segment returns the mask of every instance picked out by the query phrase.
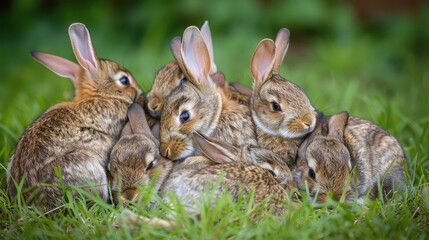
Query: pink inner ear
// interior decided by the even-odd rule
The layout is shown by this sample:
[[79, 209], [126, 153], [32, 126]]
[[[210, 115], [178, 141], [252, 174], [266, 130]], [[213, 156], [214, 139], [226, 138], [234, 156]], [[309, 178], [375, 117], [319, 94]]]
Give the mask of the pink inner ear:
[[71, 25], [69, 29], [69, 33], [75, 55], [82, 67], [89, 71], [94, 71], [97, 67], [97, 59], [96, 55], [91, 39], [89, 32], [84, 25], [79, 23], [76, 23]]
[[183, 35], [181, 51], [183, 62], [184, 60], [184, 66], [190, 77], [195, 78], [189, 80], [195, 80], [195, 83], [200, 84], [208, 81], [208, 76], [210, 69], [210, 59], [208, 51], [200, 32], [196, 27], [193, 26], [186, 29]]
[[252, 60], [251, 69], [253, 78], [257, 82], [263, 82], [268, 78], [272, 71], [275, 58], [275, 46], [273, 41], [269, 39], [263, 39], [258, 45], [253, 56]]
[[34, 51], [30, 53], [34, 58], [46, 67], [58, 75], [62, 77], [66, 77], [70, 79], [71, 79], [74, 84], [78, 76], [80, 71], [80, 66], [75, 63], [63, 58], [56, 56], [39, 52], [35, 51]]
[[211, 74], [215, 74], [213, 73], [217, 72], [217, 66], [215, 65], [214, 58], [214, 53], [212, 40], [211, 33], [208, 22], [209, 21], [205, 21], [201, 29], [202, 36], [207, 47], [211, 63], [210, 75]]
[[211, 75], [212, 82], [213, 81], [216, 85], [216, 86], [221, 88], [225, 87], [225, 79], [224, 75], [220, 72], [217, 72]]

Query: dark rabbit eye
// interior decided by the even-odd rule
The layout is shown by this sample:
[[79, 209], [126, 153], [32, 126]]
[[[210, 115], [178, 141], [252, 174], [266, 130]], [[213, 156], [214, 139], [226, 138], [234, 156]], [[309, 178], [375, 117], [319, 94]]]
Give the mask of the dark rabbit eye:
[[190, 113], [189, 112], [185, 110], [186, 111], [183, 111], [180, 115], [180, 120], [182, 124], [188, 121], [190, 117]]
[[308, 174], [313, 180], [316, 180], [316, 175], [313, 169], [311, 168], [310, 167]]
[[273, 101], [272, 103], [271, 101], [273, 111], [282, 111], [281, 107], [277, 102]]
[[129, 86], [130, 84], [129, 78], [125, 76], [122, 76], [119, 80], [119, 81], [122, 85]]
[[184, 77], [180, 80], [179, 85], [179, 86], [184, 85], [182, 84], [188, 80], [186, 79], [188, 78]]
[[154, 164], [154, 161], [150, 162], [148, 166], [146, 168], [146, 172], [153, 168]]

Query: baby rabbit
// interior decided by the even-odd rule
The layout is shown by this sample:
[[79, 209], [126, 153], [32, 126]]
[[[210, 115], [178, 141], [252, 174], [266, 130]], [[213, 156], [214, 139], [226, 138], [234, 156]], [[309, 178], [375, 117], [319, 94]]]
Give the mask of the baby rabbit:
[[[155, 77], [151, 91], [146, 95], [147, 101], [147, 109], [150, 115], [155, 118], [160, 119], [161, 115], [166, 99], [166, 98], [171, 91], [182, 83], [187, 80], [187, 79], [184, 73], [185, 69], [182, 64], [182, 61], [174, 61], [169, 63], [160, 70]], [[249, 96], [240, 92], [236, 89], [245, 89], [242, 85], [236, 84], [230, 88], [225, 81], [222, 73], [218, 72], [214, 59], [214, 54], [210, 28], [207, 20], [201, 28], [201, 33], [207, 48], [211, 64], [210, 65], [210, 76], [216, 75], [220, 77], [213, 77], [220, 80], [215, 82], [227, 97], [240, 103], [247, 104], [249, 100]], [[176, 36], [171, 42], [170, 47], [177, 60], [181, 58], [180, 54], [181, 38]]]
[[198, 155], [192, 136], [193, 132], [197, 131], [203, 134], [223, 141], [227, 144], [238, 147], [241, 153], [247, 153], [247, 155], [239, 155], [239, 160], [244, 160], [272, 171], [280, 182], [287, 184], [293, 180], [290, 170], [282, 160], [274, 156], [263, 161], [261, 157], [249, 157], [252, 156], [270, 156], [271, 151], [258, 148], [253, 124], [250, 114], [249, 108], [227, 98], [222, 92], [218, 91], [209, 74], [211, 61], [203, 39], [199, 30], [195, 27], [189, 27], [184, 32], [179, 55], [176, 50], [174, 54], [178, 63], [183, 66], [184, 71], [187, 76], [187, 80], [171, 91], [165, 103], [160, 125], [160, 147], [161, 155], [171, 160], [179, 160], [194, 155]]
[[[260, 145], [291, 157], [287, 164], [291, 164], [297, 155], [299, 147], [306, 135], [313, 130], [317, 121], [316, 112], [305, 92], [295, 85], [281, 78], [277, 73], [288, 46], [289, 33], [288, 29], [280, 29], [277, 35], [275, 44], [269, 39], [263, 40], [258, 46], [252, 61], [252, 74], [254, 78], [254, 90], [251, 105], [253, 119], [257, 127], [258, 139]], [[359, 184], [356, 186], [359, 197], [363, 196], [372, 188], [376, 187], [377, 181], [384, 177], [382, 184], [384, 193], [390, 192], [393, 184], [401, 190], [405, 183], [403, 165], [406, 158], [400, 144], [394, 137], [378, 126], [366, 120], [354, 117], [349, 117], [344, 132], [344, 143], [350, 153], [351, 165], [357, 168]]]
[[57, 207], [62, 197], [61, 185], [68, 186], [92, 185], [87, 190], [98, 195], [107, 201], [108, 193], [106, 169], [109, 154], [114, 144], [118, 139], [121, 131], [126, 121], [128, 108], [140, 95], [142, 91], [130, 73], [114, 62], [97, 58], [88, 30], [82, 23], [75, 23], [69, 26], [69, 33], [74, 53], [80, 65], [59, 57], [34, 51], [30, 54], [38, 61], [59, 76], [70, 78], [75, 88], [75, 95], [73, 101], [58, 104], [50, 108], [31, 124], [24, 132], [8, 165], [7, 184], [11, 198], [15, 198], [17, 194], [17, 186], [23, 181], [22, 190], [23, 196], [27, 203], [35, 204], [46, 209]]
[[[153, 166], [153, 162], [145, 162], [145, 159], [150, 159], [159, 158], [158, 140], [152, 133], [146, 120], [146, 115], [142, 107], [138, 103], [134, 103], [128, 110], [128, 122], [122, 131], [120, 138], [111, 151], [110, 158], [108, 165], [108, 169], [112, 177], [112, 184], [111, 188], [113, 193], [113, 199], [116, 204], [119, 202], [119, 197], [125, 203], [131, 202], [136, 200], [138, 196], [138, 186], [148, 184], [149, 180], [148, 172]], [[148, 154], [157, 154], [153, 156], [145, 156]]]
[[283, 27], [278, 33], [275, 42], [270, 39], [264, 39], [257, 46], [251, 61], [251, 72], [254, 80], [253, 87], [253, 94], [251, 100], [250, 107], [252, 114], [252, 118], [256, 126], [257, 139], [260, 146], [271, 150], [280, 156], [289, 166], [293, 166], [297, 155], [299, 146], [302, 142], [307, 134], [313, 131], [316, 124], [316, 119], [317, 113], [305, 93], [301, 88], [279, 75], [280, 67], [289, 45], [289, 31]]
[[[235, 163], [231, 162], [231, 153], [227, 151], [227, 147], [218, 142], [213, 141], [199, 134], [194, 134], [195, 140], [202, 148], [201, 152], [208, 157], [200, 156], [190, 157], [180, 161], [170, 161], [160, 156], [158, 147], [160, 143], [153, 136], [146, 122], [143, 110], [139, 105], [135, 104], [129, 110], [130, 129], [134, 133], [130, 135], [124, 134], [112, 151], [109, 169], [114, 177], [113, 190], [120, 191], [122, 199], [128, 202], [137, 200], [139, 193], [137, 187], [141, 185], [147, 185], [151, 180], [155, 180], [155, 189], [164, 200], [168, 200], [168, 193], [174, 192], [185, 206], [187, 211], [191, 214], [199, 215], [195, 200], [199, 200], [201, 194], [205, 192], [206, 187], [211, 188], [219, 178], [220, 174], [225, 173], [216, 192], [216, 197], [227, 190], [236, 200], [241, 188], [244, 194], [248, 194], [255, 189], [255, 203], [259, 204], [268, 199], [269, 206], [273, 208], [273, 212], [280, 216], [284, 210], [284, 202], [288, 201], [288, 195], [284, 188], [278, 184], [271, 173], [266, 170], [244, 162]], [[294, 208], [299, 206], [293, 203]]]
[[352, 167], [350, 153], [344, 143], [343, 135], [349, 116], [347, 112], [343, 112], [332, 116], [321, 118], [318, 122], [315, 130], [310, 134], [307, 137], [300, 147], [296, 166], [293, 170], [293, 174], [298, 189], [305, 191], [307, 184], [310, 195], [313, 198], [317, 196], [317, 202], [325, 202], [327, 199], [327, 195], [330, 191], [334, 200], [340, 200], [344, 192], [346, 201], [354, 198], [355, 194], [350, 181]]

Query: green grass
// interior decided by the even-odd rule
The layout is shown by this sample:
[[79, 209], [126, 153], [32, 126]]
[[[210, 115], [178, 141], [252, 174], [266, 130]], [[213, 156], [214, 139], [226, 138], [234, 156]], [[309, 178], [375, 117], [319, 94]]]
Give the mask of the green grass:
[[[429, 102], [429, 36], [425, 27], [429, 25], [429, 8], [424, 5], [414, 17], [399, 14], [371, 23], [360, 23], [350, 10], [341, 4], [333, 6], [316, 1], [307, 0], [300, 4], [291, 4], [287, 1], [275, 1], [261, 9], [258, 4], [235, 3], [243, 7], [239, 12], [227, 10], [228, 1], [216, 3], [209, 1], [206, 8], [190, 0], [182, 6], [172, 5], [159, 11], [150, 11], [163, 5], [157, 1], [121, 6], [117, 11], [115, 4], [93, 4], [76, 14], [77, 4], [60, 4], [56, 13], [45, 13], [39, 5], [16, 1], [11, 15], [1, 15], [2, 21], [13, 26], [10, 34], [0, 37], [0, 66], [2, 74], [0, 98], [0, 239], [52, 238], [71, 239], [92, 238], [114, 239], [131, 238], [232, 238], [312, 239], [331, 238], [406, 239], [427, 239], [429, 235]], [[174, 212], [169, 205], [160, 203], [160, 207], [153, 210], [147, 205], [149, 200], [160, 202], [150, 188], [143, 187], [144, 196], [138, 204], [129, 209], [145, 216], [166, 219], [169, 214], [184, 226], [168, 231], [143, 225], [138, 227], [131, 233], [128, 225], [116, 229], [112, 225], [123, 209], [114, 207], [90, 196], [94, 203], [87, 204], [84, 197], [75, 200], [69, 199], [57, 215], [43, 213], [11, 201], [7, 195], [5, 181], [7, 163], [21, 134], [28, 125], [49, 107], [57, 103], [70, 100], [73, 92], [69, 80], [58, 77], [29, 57], [29, 51], [35, 49], [65, 57], [74, 60], [67, 34], [67, 26], [74, 21], [83, 21], [90, 30], [98, 56], [118, 61], [132, 72], [146, 93], [149, 89], [157, 69], [173, 59], [168, 47], [169, 41], [173, 36], [178, 35], [190, 24], [201, 25], [206, 18], [210, 20], [218, 68], [224, 72], [228, 80], [251, 86], [249, 63], [255, 47], [263, 37], [274, 38], [279, 27], [288, 27], [291, 31], [291, 44], [282, 69], [282, 75], [304, 88], [315, 106], [329, 115], [346, 109], [351, 115], [363, 117], [376, 123], [397, 137], [410, 160], [409, 178], [413, 186], [405, 199], [388, 202], [374, 201], [363, 205], [332, 202], [316, 207], [304, 201], [301, 209], [288, 211], [283, 217], [264, 216], [254, 221], [248, 217], [259, 210], [246, 203], [247, 198], [234, 204], [227, 195], [221, 198], [213, 210], [203, 206], [200, 221], [188, 216], [178, 202]], [[16, 21], [12, 14], [28, 17]]]

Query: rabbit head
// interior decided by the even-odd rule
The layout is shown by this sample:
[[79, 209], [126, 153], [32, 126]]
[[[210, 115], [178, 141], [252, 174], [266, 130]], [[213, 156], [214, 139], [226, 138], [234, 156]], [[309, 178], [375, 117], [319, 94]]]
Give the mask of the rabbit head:
[[[176, 60], [165, 65], [156, 75], [153, 83], [151, 91], [146, 95], [147, 101], [147, 108], [151, 116], [160, 119], [163, 108], [167, 97], [172, 90], [188, 79], [183, 72], [184, 67], [182, 63], [181, 56], [181, 37], [177, 37], [172, 39], [170, 46], [170, 48]], [[201, 29], [201, 33], [207, 48], [211, 63], [210, 66], [210, 74], [213, 74], [217, 72], [217, 68], [214, 62], [214, 54], [211, 35], [210, 29], [207, 21], [206, 20]]]
[[72, 23], [69, 28], [69, 34], [73, 50], [79, 64], [77, 64], [61, 57], [35, 51], [30, 52], [33, 57], [43, 65], [55, 73], [60, 76], [70, 78], [75, 89], [75, 100], [78, 101], [82, 99], [86, 99], [92, 96], [97, 96], [111, 98], [118, 98], [131, 104], [141, 95], [142, 91], [130, 73], [115, 62], [98, 58], [94, 49], [89, 32], [85, 25], [80, 23]]
[[[334, 193], [332, 197], [339, 201], [345, 191], [347, 200], [352, 196], [351, 186], [347, 191], [344, 190], [350, 177], [351, 169], [351, 159], [349, 151], [344, 144], [343, 135], [348, 118], [348, 112], [343, 112], [336, 115], [331, 116], [329, 120], [324, 120], [318, 124], [317, 130], [307, 137], [301, 147], [295, 169], [293, 171], [294, 178], [296, 182], [298, 189], [305, 191], [307, 184], [311, 197], [317, 196], [317, 201], [322, 202], [326, 201], [328, 192]], [[327, 134], [325, 129], [326, 121], [327, 121]]]
[[209, 135], [214, 131], [221, 112], [221, 96], [217, 89], [217, 87], [212, 81], [210, 75], [211, 64], [209, 52], [200, 31], [196, 27], [192, 26], [187, 28], [184, 32], [180, 50], [180, 57], [178, 57], [178, 53], [174, 54], [178, 63], [183, 66], [184, 74], [188, 79], [170, 92], [165, 103], [160, 124], [160, 150], [162, 155], [171, 160], [176, 160], [185, 158], [193, 154], [195, 150], [191, 134], [195, 131], [200, 131], [204, 134]]
[[138, 186], [150, 184], [149, 183], [154, 172], [154, 167], [161, 158], [159, 155], [159, 141], [153, 136], [146, 119], [145, 114], [142, 107], [135, 102], [129, 109], [128, 114], [129, 121], [125, 126], [121, 134], [121, 137], [112, 150], [110, 157], [110, 161], [108, 165], [108, 169], [113, 178], [112, 183], [112, 188], [115, 204], [121, 197], [122, 202], [127, 203], [137, 200], [139, 195]]
[[183, 83], [186, 79], [177, 62], [173, 61], [164, 66], [156, 75], [153, 83], [151, 91], [146, 95], [147, 108], [150, 115], [155, 118], [160, 119], [166, 97], [170, 93], [172, 89], [176, 88], [178, 85]]
[[305, 92], [301, 88], [279, 75], [279, 71], [283, 60], [289, 45], [289, 30], [282, 28], [278, 33], [275, 42], [270, 39], [264, 39], [257, 46], [251, 61], [251, 72], [254, 80], [253, 89], [253, 95], [251, 101], [252, 116], [257, 127], [268, 134], [285, 138], [300, 138], [312, 131], [316, 124], [316, 112]]

